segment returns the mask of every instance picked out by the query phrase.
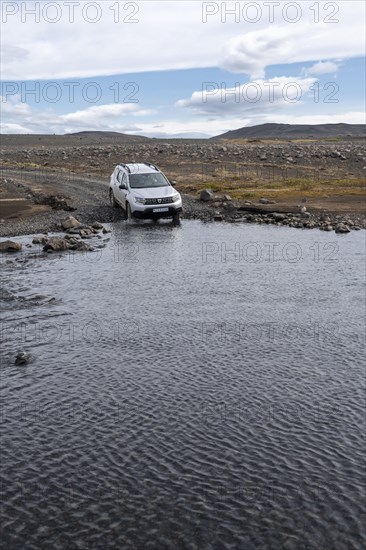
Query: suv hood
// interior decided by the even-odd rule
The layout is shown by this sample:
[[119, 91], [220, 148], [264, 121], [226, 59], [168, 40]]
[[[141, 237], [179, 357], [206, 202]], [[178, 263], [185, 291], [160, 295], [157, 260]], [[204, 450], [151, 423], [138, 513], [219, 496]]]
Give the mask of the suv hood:
[[139, 189], [140, 188], [134, 189], [129, 190], [134, 196], [145, 199], [150, 198], [152, 199], [170, 197], [174, 195], [177, 191], [171, 186], [165, 186], [163, 187], [159, 187]]

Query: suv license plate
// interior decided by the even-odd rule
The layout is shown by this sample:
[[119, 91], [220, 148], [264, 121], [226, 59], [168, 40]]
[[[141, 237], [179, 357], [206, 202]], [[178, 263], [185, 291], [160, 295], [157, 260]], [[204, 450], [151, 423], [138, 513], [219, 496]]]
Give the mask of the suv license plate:
[[162, 208], [154, 208], [153, 210], [154, 214], [156, 212], [165, 212], [169, 211], [169, 208], [168, 207], [164, 207]]

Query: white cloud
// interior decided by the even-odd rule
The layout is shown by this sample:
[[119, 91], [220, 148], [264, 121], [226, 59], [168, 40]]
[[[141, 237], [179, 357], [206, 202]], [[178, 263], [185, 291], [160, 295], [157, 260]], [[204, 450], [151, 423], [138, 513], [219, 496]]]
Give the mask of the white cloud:
[[13, 123], [0, 123], [0, 133], [5, 134], [32, 134], [35, 132], [34, 131], [21, 125]]
[[220, 86], [211, 87], [209, 83], [205, 83], [203, 91], [195, 91], [189, 99], [179, 100], [176, 105], [180, 107], [187, 108], [195, 113], [202, 115], [231, 116], [235, 113], [239, 115], [247, 115], [251, 116], [268, 111], [275, 112], [284, 107], [291, 107], [299, 104], [309, 91], [312, 85], [316, 82], [316, 78], [280, 77], [267, 80], [259, 79], [227, 89]]
[[220, 65], [229, 71], [248, 74], [253, 78], [264, 78], [266, 66], [271, 65], [310, 61], [321, 58], [341, 58], [364, 55], [365, 42], [364, 35], [364, 26], [362, 20], [358, 23], [354, 22], [353, 28], [347, 29], [347, 41], [340, 40], [341, 27], [330, 26], [325, 23], [312, 24], [304, 23], [283, 26], [273, 25], [266, 28], [239, 35], [231, 39], [224, 45]]
[[139, 108], [136, 104], [129, 104], [109, 104], [89, 107], [89, 108], [60, 116], [60, 121], [70, 124], [70, 123], [84, 125], [91, 127], [103, 126], [106, 124], [116, 124], [119, 118], [127, 115], [138, 116], [146, 116], [154, 113], [156, 111]]
[[339, 66], [336, 62], [332, 61], [319, 61], [310, 67], [306, 70], [306, 74], [310, 75], [314, 75], [316, 76], [324, 74], [335, 73], [338, 71]]
[[[255, 23], [247, 22], [241, 13], [238, 24], [233, 16], [228, 16], [226, 22], [222, 24], [222, 12], [209, 17], [207, 23], [202, 22], [203, 2], [173, 1], [136, 2], [140, 10], [133, 18], [138, 19], [137, 24], [124, 21], [132, 9], [126, 9], [126, 3], [120, 2], [119, 22], [113, 22], [117, 2], [108, 0], [97, 2], [102, 12], [100, 20], [94, 23], [89, 22], [83, 13], [87, 0], [79, 0], [76, 4], [74, 21], [70, 23], [69, 10], [66, 2], [58, 2], [61, 10], [61, 20], [51, 24], [52, 10], [42, 13], [44, 2], [19, 2], [19, 12], [2, 19], [2, 47], [5, 51], [2, 72], [3, 80], [60, 79], [113, 75], [158, 70], [211, 67], [220, 65], [233, 71], [246, 72], [255, 77], [262, 77], [266, 66], [276, 63], [304, 62], [364, 55], [364, 23], [365, 7], [361, 1], [337, 0], [339, 23], [324, 23], [325, 16], [330, 16], [330, 11], [320, 2], [319, 24], [314, 22], [314, 9], [310, 10], [311, 2], [301, 2], [302, 13], [298, 23], [286, 22], [283, 15], [284, 6], [289, 3], [281, 0], [275, 11], [274, 23], [269, 25], [269, 15], [263, 4], [261, 18]], [[39, 3], [41, 12], [39, 23], [32, 15], [25, 15], [25, 23], [21, 22], [21, 12]], [[214, 2], [219, 11], [238, 5], [234, 2]], [[0, 2], [2, 7], [16, 2]], [[89, 12], [89, 19], [93, 17], [93, 9]]]
[[13, 118], [19, 118], [23, 119], [31, 114], [31, 110], [28, 104], [21, 101], [21, 95], [17, 94], [6, 98], [4, 96], [0, 96], [0, 109], [1, 117], [7, 116], [11, 116]]
[[138, 104], [112, 104], [93, 106], [86, 109], [64, 114], [57, 114], [50, 109], [40, 110], [34, 110], [26, 103], [21, 101], [21, 96], [12, 96], [9, 101], [0, 96], [1, 103], [2, 123], [1, 132], [6, 133], [66, 133], [88, 129], [99, 130], [110, 130], [122, 132], [140, 132], [140, 126], [131, 121], [135, 117], [144, 117], [155, 113], [155, 111], [141, 108]]

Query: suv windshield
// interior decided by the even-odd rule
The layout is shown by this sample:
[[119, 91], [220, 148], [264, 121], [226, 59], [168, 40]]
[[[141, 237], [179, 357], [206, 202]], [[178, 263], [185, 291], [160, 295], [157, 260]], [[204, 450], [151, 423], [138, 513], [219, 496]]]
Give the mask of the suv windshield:
[[129, 177], [130, 187], [134, 189], [139, 188], [143, 188], [162, 187], [169, 186], [169, 184], [165, 177], [160, 173], [150, 173], [130, 174]]

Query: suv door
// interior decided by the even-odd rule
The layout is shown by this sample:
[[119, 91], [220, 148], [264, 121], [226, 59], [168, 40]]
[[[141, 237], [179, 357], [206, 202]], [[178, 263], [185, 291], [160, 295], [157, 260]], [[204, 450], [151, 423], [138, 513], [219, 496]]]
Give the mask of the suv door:
[[[128, 183], [126, 174], [121, 170], [120, 169], [117, 175], [116, 188], [116, 197], [118, 201], [121, 205], [123, 209], [126, 209], [126, 196], [128, 191], [127, 186]], [[124, 185], [125, 188], [121, 189], [120, 190], [120, 185]]]

